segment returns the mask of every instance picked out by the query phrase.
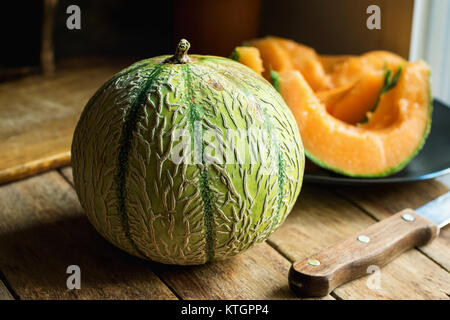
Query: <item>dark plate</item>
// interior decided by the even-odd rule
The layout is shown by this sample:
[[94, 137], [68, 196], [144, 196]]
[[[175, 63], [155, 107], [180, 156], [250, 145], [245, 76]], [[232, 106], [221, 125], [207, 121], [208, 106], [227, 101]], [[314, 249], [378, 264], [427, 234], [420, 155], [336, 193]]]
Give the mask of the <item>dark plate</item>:
[[305, 174], [305, 181], [310, 182], [328, 184], [351, 185], [365, 185], [408, 182], [432, 179], [450, 173], [450, 108], [443, 103], [435, 99], [433, 103], [434, 107], [432, 117], [432, 121], [431, 132], [423, 148], [417, 156], [401, 171], [388, 177], [366, 179], [368, 178], [353, 178], [340, 175], [326, 170], [322, 170], [312, 173]]

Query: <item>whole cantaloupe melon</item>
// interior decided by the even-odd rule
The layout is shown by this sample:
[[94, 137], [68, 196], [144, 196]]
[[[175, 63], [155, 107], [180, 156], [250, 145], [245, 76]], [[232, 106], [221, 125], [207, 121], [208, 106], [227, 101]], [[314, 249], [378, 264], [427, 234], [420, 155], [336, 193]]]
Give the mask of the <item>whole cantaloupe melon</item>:
[[281, 97], [267, 81], [247, 67], [229, 59], [213, 56], [187, 55], [189, 43], [182, 39], [174, 56], [161, 56], [141, 61], [116, 74], [99, 89], [86, 105], [75, 131], [72, 147], [72, 162], [75, 186], [81, 203], [90, 221], [99, 233], [116, 246], [136, 256], [164, 263], [189, 265], [224, 259], [243, 251], [268, 237], [284, 220], [291, 209], [300, 191], [304, 167], [304, 155], [301, 139], [295, 119]]

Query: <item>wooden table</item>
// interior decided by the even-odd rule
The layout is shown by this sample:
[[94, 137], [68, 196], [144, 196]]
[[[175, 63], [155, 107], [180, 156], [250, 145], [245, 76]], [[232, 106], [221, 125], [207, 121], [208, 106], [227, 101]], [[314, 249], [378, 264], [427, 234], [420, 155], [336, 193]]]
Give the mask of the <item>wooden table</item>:
[[[450, 179], [397, 185], [359, 188], [339, 188], [305, 184], [296, 205], [284, 224], [265, 242], [227, 261], [192, 267], [169, 266], [141, 260], [125, 253], [106, 242], [90, 225], [81, 208], [73, 188], [72, 171], [69, 166], [0, 186], [0, 297], [4, 299], [298, 299], [288, 288], [287, 274], [291, 263], [354, 233], [406, 207], [417, 207], [446, 192], [450, 184]], [[431, 244], [407, 252], [377, 273], [346, 284], [332, 292], [326, 299], [450, 299], [450, 228], [444, 228], [439, 238]], [[78, 265], [81, 269], [81, 289], [68, 290], [66, 284], [68, 275], [66, 271], [69, 265]], [[378, 277], [380, 286], [373, 288], [374, 277]]]
[[74, 128], [84, 106], [97, 89], [111, 76], [136, 59], [87, 58], [81, 59], [75, 58], [59, 62], [56, 74], [49, 76], [33, 75], [21, 79], [0, 84], [0, 183], [11, 181], [62, 166], [70, 163], [70, 149]]
[[[50, 78], [36, 76], [0, 85], [0, 298], [7, 299], [298, 299], [288, 288], [287, 273], [292, 262], [312, 254], [406, 207], [415, 208], [448, 191], [450, 179], [388, 186], [356, 188], [330, 187], [305, 184], [296, 205], [284, 224], [267, 241], [228, 261], [197, 267], [184, 267], [168, 266], [137, 259], [110, 245], [90, 225], [81, 208], [74, 190], [71, 167], [53, 169], [70, 162], [70, 145], [74, 126], [83, 106], [99, 85], [129, 62], [100, 59], [81, 62], [77, 60], [60, 65], [55, 76]], [[430, 245], [409, 251], [377, 273], [347, 284], [337, 289], [324, 299], [450, 299], [450, 227], [441, 230], [441, 236]], [[78, 265], [81, 269], [81, 290], [68, 290], [66, 284], [69, 265]]]

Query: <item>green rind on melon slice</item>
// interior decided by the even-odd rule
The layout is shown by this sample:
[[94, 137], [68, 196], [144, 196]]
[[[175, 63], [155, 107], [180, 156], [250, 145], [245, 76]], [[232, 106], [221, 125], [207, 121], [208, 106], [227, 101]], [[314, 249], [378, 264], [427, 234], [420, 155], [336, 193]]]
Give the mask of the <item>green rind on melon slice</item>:
[[270, 81], [271, 83], [277, 91], [278, 92], [280, 92], [280, 81], [279, 74], [275, 71], [272, 68], [270, 71]]
[[230, 60], [231, 59], [235, 61], [239, 61], [240, 57], [240, 55], [237, 49], [234, 49], [230, 56]]

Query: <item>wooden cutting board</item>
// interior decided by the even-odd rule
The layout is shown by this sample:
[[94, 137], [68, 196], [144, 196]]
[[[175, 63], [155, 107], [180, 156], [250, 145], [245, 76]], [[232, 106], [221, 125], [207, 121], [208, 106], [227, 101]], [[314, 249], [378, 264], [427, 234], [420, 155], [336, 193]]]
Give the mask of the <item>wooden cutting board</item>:
[[28, 176], [70, 163], [70, 148], [74, 129], [81, 112], [88, 100], [101, 85], [116, 72], [132, 62], [132, 59], [108, 59], [92, 58], [90, 59], [73, 59], [65, 61], [58, 65], [56, 74], [50, 77], [32, 76], [20, 80], [0, 84], [0, 184]]

